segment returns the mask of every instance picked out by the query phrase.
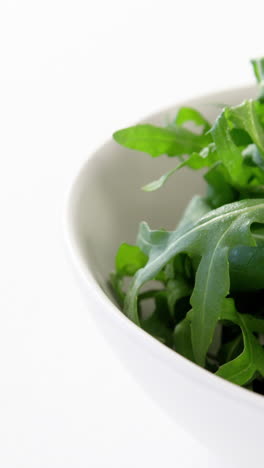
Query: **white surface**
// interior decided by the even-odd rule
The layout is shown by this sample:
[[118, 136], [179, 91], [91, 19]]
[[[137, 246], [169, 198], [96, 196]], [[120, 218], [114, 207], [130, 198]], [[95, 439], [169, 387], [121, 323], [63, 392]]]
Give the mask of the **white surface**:
[[250, 1], [250, 9], [239, 2], [222, 1], [212, 7], [212, 2], [161, 2], [138, 0], [132, 2], [110, 1], [49, 1], [43, 2], [10, 0], [0, 4], [0, 139], [1, 161], [0, 184], [1, 232], [0, 259], [1, 270], [0, 385], [0, 465], [6, 468], [31, 467], [95, 468], [149, 466], [155, 468], [173, 464], [186, 468], [200, 465], [206, 468], [207, 454], [203, 449], [177, 428], [148, 399], [122, 368], [92, 323], [70, 271], [64, 248], [61, 223], [66, 191], [76, 171], [92, 150], [117, 128], [128, 124], [148, 113], [184, 98], [216, 89], [251, 82], [252, 76], [247, 62], [250, 57], [264, 53], [261, 48], [262, 18], [259, 1]]

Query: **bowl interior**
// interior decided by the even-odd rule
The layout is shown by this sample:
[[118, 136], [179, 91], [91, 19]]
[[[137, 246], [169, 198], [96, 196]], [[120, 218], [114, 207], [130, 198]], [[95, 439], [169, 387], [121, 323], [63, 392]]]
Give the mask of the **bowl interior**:
[[[72, 238], [79, 255], [101, 287], [113, 301], [111, 293], [108, 287], [109, 273], [113, 270], [116, 250], [121, 242], [135, 243], [139, 223], [144, 220], [148, 222], [151, 228], [156, 229], [160, 228], [173, 229], [191, 197], [195, 194], [203, 194], [205, 187], [200, 172], [183, 169], [172, 177], [163, 188], [155, 192], [147, 193], [142, 191], [141, 187], [177, 165], [177, 158], [169, 158], [165, 156], [157, 158], [152, 158], [148, 155], [128, 150], [120, 146], [113, 141], [109, 141], [91, 156], [81, 171], [73, 187], [70, 203], [70, 222]], [[219, 114], [221, 105], [228, 104], [234, 105], [256, 94], [256, 89], [252, 87], [226, 91], [186, 102], [147, 118], [143, 121], [155, 124], [163, 124], [175, 116], [176, 110], [182, 105], [192, 106], [200, 110], [210, 122]]]

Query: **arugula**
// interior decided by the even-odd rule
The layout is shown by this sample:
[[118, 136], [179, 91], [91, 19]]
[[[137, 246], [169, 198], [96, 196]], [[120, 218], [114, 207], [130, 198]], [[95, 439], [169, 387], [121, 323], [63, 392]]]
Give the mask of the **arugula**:
[[126, 277], [130, 277], [134, 275], [140, 268], [144, 267], [147, 262], [148, 258], [137, 246], [130, 245], [126, 243], [120, 244], [120, 246], [116, 255], [115, 264], [115, 273], [110, 274], [110, 282], [112, 287], [116, 294], [116, 298], [120, 305], [123, 305], [125, 297], [125, 294], [123, 288], [124, 280]]
[[149, 153], [152, 157], [156, 157], [166, 153], [169, 156], [180, 156], [195, 151], [199, 152], [205, 145], [209, 143], [211, 139], [209, 135], [199, 135], [194, 133], [183, 127], [176, 125], [170, 125], [166, 128], [162, 128], [148, 124], [142, 124], [126, 129], [120, 130], [114, 133], [114, 139], [119, 143], [131, 149]]
[[174, 122], [176, 126], [181, 126], [187, 123], [187, 122], [191, 122], [198, 126], [202, 126], [202, 133], [207, 133], [211, 126], [210, 124], [200, 112], [193, 108], [189, 107], [183, 107], [178, 110], [178, 111]]
[[244, 385], [251, 381], [258, 371], [264, 377], [264, 350], [263, 348], [252, 332], [264, 329], [264, 320], [256, 320], [251, 321], [251, 318], [245, 315], [238, 314], [233, 303], [229, 300], [228, 306], [223, 309], [221, 317], [222, 320], [228, 320], [233, 322], [240, 326], [243, 335], [244, 347], [242, 353], [234, 359], [221, 366], [217, 372], [217, 375], [240, 385]]
[[173, 232], [161, 231], [151, 231], [145, 222], [141, 224], [137, 242], [139, 247], [149, 258], [147, 264], [136, 273], [126, 296], [124, 310], [127, 316], [140, 325], [137, 306], [137, 299], [140, 288], [148, 281], [154, 278], [157, 274], [172, 257], [182, 252], [186, 252], [191, 256], [195, 255], [202, 258], [196, 273], [195, 284], [191, 298], [191, 303], [194, 311], [192, 325], [192, 339], [195, 359], [200, 365], [204, 365], [206, 353], [212, 340], [216, 324], [219, 319], [223, 300], [229, 292], [229, 275], [228, 252], [230, 248], [240, 244], [245, 245], [254, 245], [255, 241], [250, 229], [252, 222], [264, 223], [264, 199], [252, 199], [233, 203], [211, 211], [193, 225], [177, 229]]
[[264, 94], [264, 57], [260, 57], [262, 58], [252, 59], [251, 61], [255, 75], [256, 78], [260, 88], [260, 100], [261, 100]]
[[[199, 365], [234, 383], [259, 391], [264, 388], [264, 173], [264, 58], [251, 60], [260, 91], [259, 98], [246, 100], [237, 106], [224, 107], [212, 125], [196, 108], [180, 107], [174, 120], [164, 127], [147, 124], [141, 124], [115, 132], [113, 136], [116, 142], [130, 149], [147, 153], [153, 158], [165, 155], [178, 158], [178, 162], [173, 169], [143, 187], [146, 192], [161, 189], [169, 178], [184, 167], [194, 170], [201, 170], [207, 189], [204, 197], [194, 196], [174, 231], [153, 230], [144, 222], [140, 224], [136, 245], [122, 244], [117, 252], [115, 272], [111, 274], [110, 281], [120, 306], [128, 317], [167, 346]], [[146, 306], [148, 300], [153, 304], [152, 311]]]

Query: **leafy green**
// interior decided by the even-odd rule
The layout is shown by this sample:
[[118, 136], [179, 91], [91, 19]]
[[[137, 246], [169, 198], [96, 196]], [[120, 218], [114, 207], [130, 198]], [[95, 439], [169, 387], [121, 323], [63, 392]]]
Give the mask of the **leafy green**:
[[230, 250], [229, 257], [231, 287], [231, 289], [246, 291], [253, 290], [264, 289], [264, 247], [259, 247], [237, 246]]
[[217, 208], [228, 203], [234, 202], [237, 198], [237, 192], [228, 181], [228, 176], [226, 168], [221, 164], [216, 164], [208, 170], [204, 177], [208, 185], [207, 194], [207, 199], [213, 208]]
[[240, 326], [243, 334], [244, 348], [241, 354], [231, 361], [221, 366], [217, 372], [217, 375], [240, 385], [244, 385], [251, 381], [251, 380], [258, 371], [264, 377], [264, 350], [261, 345], [247, 325], [247, 317], [237, 313], [232, 302], [229, 299], [228, 307], [224, 307], [221, 317], [222, 320], [229, 320]]
[[262, 224], [256, 224], [258, 223], [254, 224], [253, 223], [252, 230], [251, 228], [255, 240], [257, 245], [260, 246], [264, 246], [264, 228]]
[[185, 318], [177, 325], [175, 329], [173, 339], [174, 337], [174, 349], [179, 353], [191, 361], [195, 362], [192, 344], [191, 333], [191, 326], [192, 322], [191, 319], [190, 314], [187, 314]]
[[202, 126], [203, 128], [203, 133], [206, 133], [210, 128], [210, 124], [204, 117], [200, 112], [193, 108], [189, 107], [181, 107], [178, 111], [174, 122], [176, 126], [177, 125], [181, 126], [187, 122], [192, 122], [198, 126]]
[[264, 171], [264, 160], [257, 147], [255, 144], [248, 144], [243, 151], [244, 163], [253, 167], [257, 167], [261, 169], [261, 171]]
[[234, 186], [245, 186], [247, 182], [248, 177], [247, 172], [243, 166], [243, 158], [242, 153], [240, 149], [234, 142], [230, 133], [231, 128], [230, 123], [228, 119], [229, 113], [226, 107], [217, 119], [214, 125], [211, 130], [214, 142], [215, 143], [219, 160], [224, 166], [227, 170], [229, 176]]
[[163, 186], [167, 181], [169, 177], [175, 173], [177, 171], [186, 165], [186, 161], [181, 162], [183, 163], [178, 164], [178, 166], [177, 166], [161, 176], [160, 178], [149, 183], [143, 187], [142, 188], [143, 190], [147, 192], [151, 192], [157, 190]]
[[255, 76], [260, 87], [260, 98], [262, 98], [264, 93], [264, 57], [260, 57], [262, 58], [252, 59], [251, 61], [255, 75]]
[[[264, 182], [264, 134], [262, 126], [258, 119], [257, 106], [254, 100], [249, 100], [238, 106], [224, 109], [210, 130], [214, 143], [210, 142], [198, 152], [193, 148], [186, 148], [186, 152], [189, 156], [176, 167], [163, 175], [157, 180], [145, 186], [143, 190], [150, 191], [156, 190], [162, 186], [170, 176], [183, 167], [187, 166], [195, 170], [213, 166], [215, 163], [222, 164], [226, 172], [224, 179], [226, 186], [232, 187], [237, 190], [244, 189], [252, 184], [252, 177], [257, 178], [257, 183]], [[251, 148], [251, 159], [254, 163], [254, 167], [250, 168], [245, 162], [245, 155], [248, 156], [249, 148]]]
[[253, 222], [264, 223], [264, 201], [260, 199], [254, 200], [245, 200], [227, 205], [210, 212], [189, 228], [178, 228], [174, 232], [158, 231], [151, 231], [145, 223], [141, 224], [137, 242], [142, 251], [150, 258], [145, 267], [137, 272], [126, 296], [124, 312], [134, 321], [140, 324], [137, 309], [137, 299], [138, 293], [143, 284], [156, 276], [156, 275], [173, 256], [181, 252], [187, 252], [191, 255], [197, 255], [202, 256], [196, 275], [195, 284], [191, 300], [194, 312], [192, 327], [192, 338], [194, 353], [197, 363], [203, 365], [205, 361], [205, 356], [212, 339], [215, 327], [220, 315], [222, 301], [227, 295], [229, 291], [229, 278], [228, 251], [231, 247], [239, 244], [246, 245], [254, 245], [254, 239], [249, 228]]
[[130, 277], [134, 275], [138, 270], [146, 265], [148, 258], [137, 246], [130, 245], [126, 243], [122, 243], [117, 252], [115, 260], [115, 273], [110, 275], [110, 282], [113, 289], [115, 293], [117, 301], [121, 305], [123, 305], [125, 294], [123, 290], [123, 281], [125, 277]]
[[168, 281], [167, 286], [167, 300], [170, 313], [173, 317], [175, 315], [174, 311], [175, 307], [176, 304], [179, 299], [190, 296], [191, 292], [191, 287], [188, 281], [187, 281], [183, 278], [180, 278], [176, 279], [172, 279]]
[[[236, 336], [227, 342], [225, 343], [223, 342], [219, 351], [218, 356], [218, 362], [220, 367], [224, 364], [236, 358], [243, 350], [244, 345], [243, 340], [243, 336], [240, 330], [240, 333]], [[224, 324], [222, 330], [222, 332], [224, 328]]]
[[161, 291], [154, 295], [155, 307], [154, 312], [150, 316], [145, 319], [141, 319], [141, 325], [143, 329], [158, 339], [166, 345], [171, 346], [173, 341], [173, 328], [168, 306], [167, 301], [166, 293]]
[[211, 144], [206, 147], [200, 151], [200, 153], [193, 152], [190, 157], [181, 162], [177, 166], [161, 176], [159, 179], [152, 182], [144, 186], [143, 190], [148, 192], [156, 190], [160, 188], [165, 184], [169, 177], [183, 167], [187, 166], [191, 168], [196, 170], [211, 166], [215, 160], [215, 148], [213, 144]]
[[140, 124], [135, 126], [117, 131], [113, 136], [116, 142], [128, 148], [148, 153], [153, 157], [156, 157], [166, 153], [169, 156], [179, 156], [197, 151], [198, 152], [207, 144], [210, 142], [210, 137], [206, 135], [198, 135], [180, 126], [171, 125], [166, 128], [163, 128], [148, 124]]
[[261, 84], [264, 80], [264, 59], [262, 56], [261, 58], [253, 59], [251, 61], [256, 78], [258, 83]]
[[[258, 99], [249, 99], [236, 106], [224, 106], [212, 124], [198, 110], [191, 107], [180, 107], [175, 118], [165, 127], [148, 124], [141, 124], [114, 132], [115, 141], [128, 148], [147, 153], [154, 157], [165, 155], [180, 158], [176, 166], [142, 188], [148, 192], [160, 189], [174, 173], [177, 190], [177, 173], [184, 167], [194, 170], [201, 170], [206, 187], [206, 195], [192, 198], [173, 231], [151, 230], [145, 222], [141, 223], [137, 238], [137, 245], [122, 244], [117, 252], [115, 270], [109, 278], [121, 308], [128, 317], [150, 334], [188, 359], [232, 382], [264, 394], [264, 68], [264, 58], [251, 60], [260, 90]], [[178, 190], [175, 197], [176, 204], [181, 195]]]
[[233, 141], [236, 145], [236, 146], [243, 147], [252, 144], [252, 140], [247, 132], [244, 130], [243, 129], [234, 127], [230, 130], [230, 134]]
[[146, 255], [136, 246], [130, 245], [126, 243], [120, 244], [120, 246], [116, 256], [116, 271], [120, 277], [127, 276], [133, 276], [140, 268], [144, 267], [148, 259]]
[[231, 108], [227, 108], [225, 112], [229, 121], [239, 129], [241, 129], [248, 133], [251, 138], [253, 143], [257, 146], [262, 155], [264, 156], [264, 134], [263, 129], [258, 119], [258, 116], [256, 108], [256, 102], [252, 100], [244, 101], [241, 105]]

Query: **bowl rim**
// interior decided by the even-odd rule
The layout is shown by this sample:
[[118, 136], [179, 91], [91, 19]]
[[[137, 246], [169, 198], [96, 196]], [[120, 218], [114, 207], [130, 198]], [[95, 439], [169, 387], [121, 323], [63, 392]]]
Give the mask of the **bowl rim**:
[[[116, 322], [118, 327], [123, 329], [130, 335], [133, 340], [141, 340], [155, 356], [162, 360], [167, 364], [174, 367], [176, 372], [183, 374], [186, 379], [197, 382], [200, 386], [208, 388], [213, 392], [217, 394], [221, 393], [223, 397], [233, 400], [242, 405], [246, 405], [259, 410], [264, 408], [264, 396], [250, 391], [236, 384], [234, 384], [218, 376], [201, 367], [169, 348], [138, 326], [122, 313], [118, 307], [113, 303], [100, 286], [86, 262], [82, 257], [74, 233], [73, 212], [72, 208], [74, 196], [80, 181], [84, 173], [93, 162], [97, 154], [110, 145], [113, 141], [110, 138], [90, 153], [88, 157], [74, 175], [66, 193], [65, 207], [63, 215], [63, 229], [64, 239], [71, 263], [83, 283], [94, 299], [100, 303], [105, 312], [111, 320]], [[215, 98], [226, 93], [251, 91], [255, 90], [255, 86], [241, 86], [224, 89], [216, 92], [200, 95], [178, 102], [174, 105], [163, 108], [146, 116], [138, 120], [140, 122], [152, 119], [161, 114], [166, 114], [171, 112], [181, 106], [191, 105], [193, 101], [201, 101]]]

